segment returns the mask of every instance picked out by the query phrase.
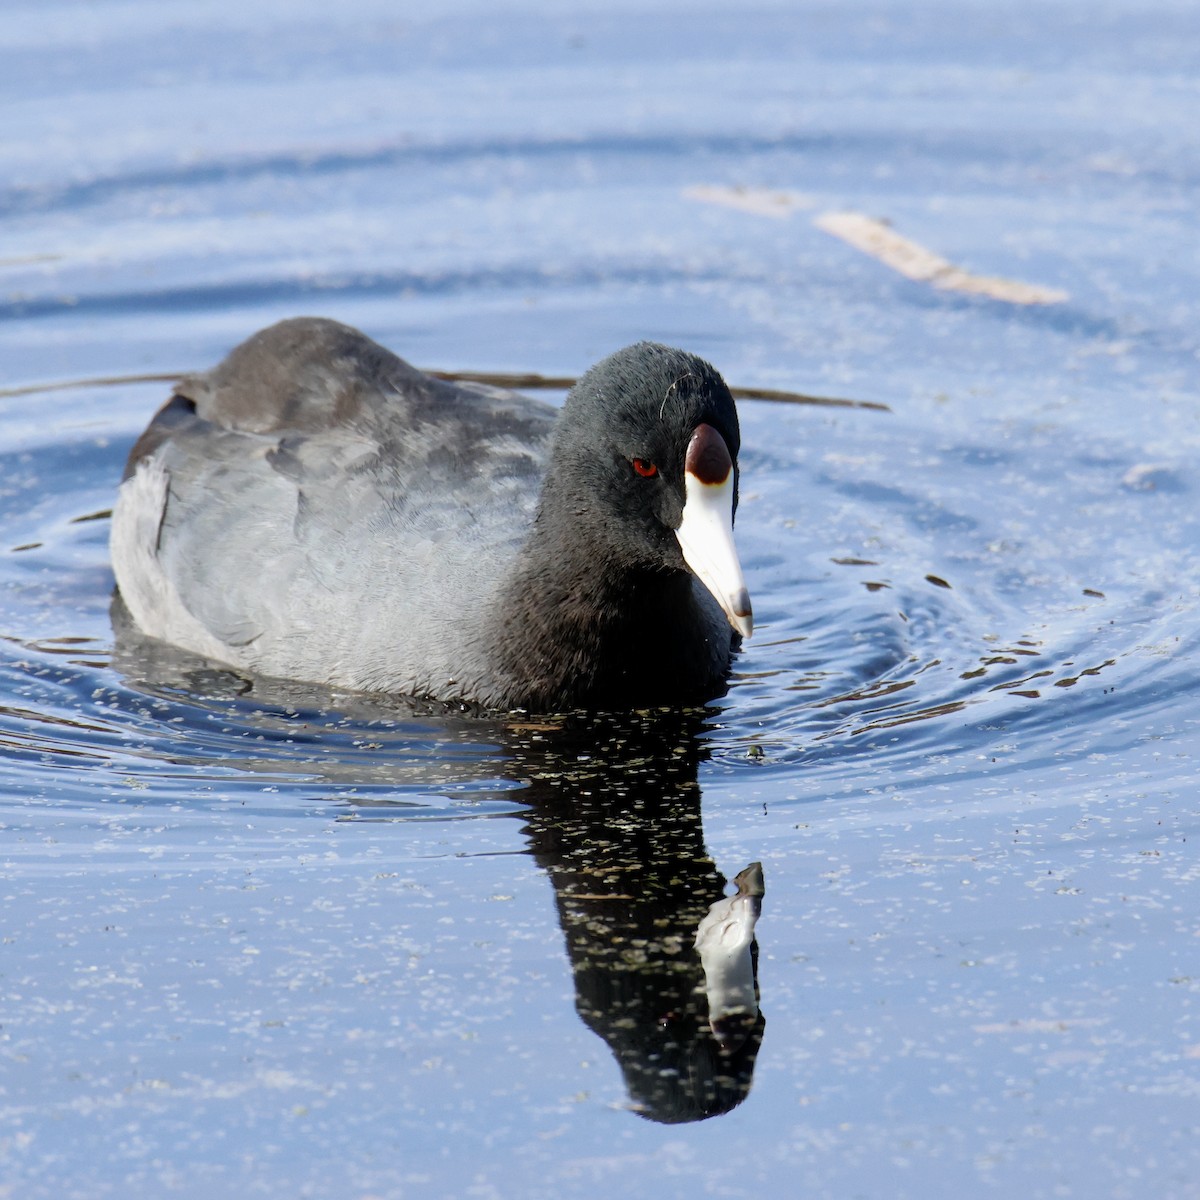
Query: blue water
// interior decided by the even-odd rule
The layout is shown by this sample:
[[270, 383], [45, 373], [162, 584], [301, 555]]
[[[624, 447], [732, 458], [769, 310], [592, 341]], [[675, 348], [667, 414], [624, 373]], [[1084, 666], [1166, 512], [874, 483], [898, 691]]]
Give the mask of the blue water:
[[[1192, 3], [769, 4], [494, 5], [79, 3], [13, 0], [0, 38], [0, 1196], [660, 1197], [677, 1195], [1190, 1197], [1200, 1168], [1200, 675], [1200, 174], [1200, 7]], [[758, 624], [727, 695], [704, 712], [591, 722], [502, 719], [258, 681], [113, 638], [107, 516], [126, 452], [169, 385], [99, 380], [204, 368], [262, 324], [304, 311], [353, 322], [422, 367], [574, 374], [619, 345], [649, 336], [708, 356], [731, 382], [873, 402], [858, 409], [743, 401], [743, 496], [737, 529]], [[693, 932], [735, 874], [757, 860], [766, 880], [757, 949], [761, 1017], [732, 1053], [715, 1050]], [[969, 270], [1065, 290], [1066, 302], [1029, 308], [912, 282], [817, 228], [819, 215], [849, 209], [876, 217]]]

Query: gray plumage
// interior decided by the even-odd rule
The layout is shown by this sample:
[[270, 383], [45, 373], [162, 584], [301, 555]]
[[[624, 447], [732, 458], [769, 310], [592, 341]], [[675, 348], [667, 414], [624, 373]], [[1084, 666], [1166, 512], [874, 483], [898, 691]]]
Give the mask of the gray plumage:
[[[132, 449], [114, 515], [111, 554], [120, 594], [144, 633], [252, 672], [366, 690], [470, 701], [494, 708], [624, 707], [704, 700], [722, 690], [735, 640], [720, 607], [686, 567], [672, 533], [683, 505], [683, 457], [690, 434], [701, 419], [719, 428], [736, 462], [739, 432], [732, 400], [716, 371], [692, 355], [645, 342], [595, 366], [573, 390], [563, 411], [509, 391], [433, 380], [353, 329], [327, 320], [299, 317], [255, 334], [210, 372], [185, 379]], [[637, 455], [662, 464], [652, 490], [628, 469]]]

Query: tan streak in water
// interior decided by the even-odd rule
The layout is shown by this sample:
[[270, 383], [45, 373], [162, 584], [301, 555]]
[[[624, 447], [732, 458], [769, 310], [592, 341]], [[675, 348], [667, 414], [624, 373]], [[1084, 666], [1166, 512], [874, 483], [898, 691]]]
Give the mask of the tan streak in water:
[[930, 284], [936, 288], [986, 296], [993, 299], [1021, 305], [1048, 305], [1065, 302], [1069, 297], [1065, 291], [998, 277], [974, 275], [914, 241], [901, 235], [881, 221], [856, 212], [829, 212], [816, 217], [814, 221], [817, 227], [873, 257], [909, 279]]

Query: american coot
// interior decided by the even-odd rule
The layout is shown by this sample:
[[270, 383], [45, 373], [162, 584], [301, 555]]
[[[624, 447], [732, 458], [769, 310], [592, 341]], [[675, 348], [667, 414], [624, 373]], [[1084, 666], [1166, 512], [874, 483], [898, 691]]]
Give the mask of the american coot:
[[615, 353], [585, 373], [561, 409], [497, 388], [443, 382], [425, 375], [354, 329], [325, 319], [297, 318], [258, 332], [210, 372], [183, 380], [132, 449], [113, 517], [112, 558], [120, 594], [142, 632], [208, 658], [258, 673], [351, 688], [542, 711], [576, 708], [619, 709], [703, 701], [723, 691], [733, 652], [752, 627], [750, 603], [733, 540], [740, 433], [733, 398], [713, 367], [683, 351], [644, 341]]

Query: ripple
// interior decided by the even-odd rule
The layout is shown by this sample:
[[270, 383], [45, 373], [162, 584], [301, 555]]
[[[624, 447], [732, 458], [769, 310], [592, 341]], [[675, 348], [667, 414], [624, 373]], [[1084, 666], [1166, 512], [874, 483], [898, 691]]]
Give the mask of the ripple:
[[[940, 445], [885, 413], [837, 417], [749, 404], [745, 412], [748, 481], [738, 524], [760, 623], [703, 735], [711, 780], [767, 772], [783, 790], [802, 780], [806, 791], [850, 782], [865, 791], [940, 765], [963, 779], [986, 773], [1015, 738], [1022, 761], [1065, 763], [1136, 736], [1123, 730], [1133, 717], [1186, 706], [1196, 688], [1185, 666], [1200, 644], [1196, 594], [1172, 595], [1157, 576], [1140, 588], [1121, 583], [1132, 564], [1097, 560], [1098, 543], [1076, 536], [1070, 565], [1012, 481], [1022, 455], [968, 440]], [[34, 804], [236, 806], [277, 813], [382, 814], [394, 819], [454, 820], [520, 812], [524, 781], [514, 777], [509, 723], [442, 706], [337, 693], [294, 684], [248, 679], [150, 643], [113, 652], [106, 546], [109, 491], [123, 452], [104, 441], [45, 437], [9, 460], [11, 488], [0, 504], [0, 533], [12, 550], [0, 563], [7, 626], [0, 663], [0, 737], [14, 793]], [[1116, 473], [1120, 456], [1092, 446], [1079, 453], [1094, 472]], [[1005, 506], [980, 501], [992, 479], [1011, 488]], [[1108, 503], [1139, 502], [1117, 479]], [[846, 420], [854, 420], [855, 456], [841, 449]], [[1047, 467], [1030, 463], [1024, 449], [1029, 488]]]

